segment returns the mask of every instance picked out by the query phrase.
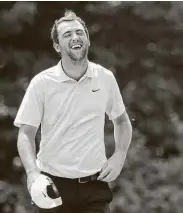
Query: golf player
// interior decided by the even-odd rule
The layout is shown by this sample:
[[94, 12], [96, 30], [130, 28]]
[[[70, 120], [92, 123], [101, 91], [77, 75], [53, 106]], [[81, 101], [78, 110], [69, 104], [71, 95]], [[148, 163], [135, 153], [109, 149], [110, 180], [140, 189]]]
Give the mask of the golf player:
[[[114, 181], [119, 175], [122, 169], [126, 156], [129, 145], [131, 141], [132, 129], [117, 82], [112, 72], [99, 65], [88, 60], [88, 51], [90, 44], [89, 34], [84, 21], [71, 11], [66, 11], [64, 16], [55, 22], [52, 28], [51, 35], [53, 42], [53, 47], [60, 56], [60, 61], [54, 66], [42, 71], [33, 77], [27, 89], [13, 124], [19, 128], [17, 148], [27, 174], [27, 186], [32, 200], [38, 212], [43, 213], [105, 213], [110, 212], [109, 205], [113, 197], [111, 190], [109, 187], [109, 182]], [[105, 151], [104, 134], [105, 112], [114, 125], [115, 150], [111, 157], [107, 159]], [[38, 153], [36, 152], [35, 137], [37, 130], [41, 124], [41, 139]]]

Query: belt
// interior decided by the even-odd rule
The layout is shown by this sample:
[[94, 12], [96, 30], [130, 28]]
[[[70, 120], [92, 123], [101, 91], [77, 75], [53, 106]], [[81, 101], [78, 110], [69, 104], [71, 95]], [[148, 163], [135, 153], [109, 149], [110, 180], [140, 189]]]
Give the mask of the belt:
[[[96, 173], [92, 175], [84, 177], [72, 179], [69, 180], [75, 180], [79, 182], [80, 183], [87, 183], [88, 182], [97, 180], [98, 176], [99, 178], [100, 172], [99, 172], [97, 173]], [[49, 176], [51, 178], [55, 177], [54, 176], [45, 172], [41, 171], [41, 175], [42, 174]], [[66, 179], [68, 179], [67, 177]]]
[[99, 172], [97, 173], [89, 176], [78, 178], [77, 179], [79, 183], [87, 183], [88, 182], [97, 180], [98, 177], [100, 173]]

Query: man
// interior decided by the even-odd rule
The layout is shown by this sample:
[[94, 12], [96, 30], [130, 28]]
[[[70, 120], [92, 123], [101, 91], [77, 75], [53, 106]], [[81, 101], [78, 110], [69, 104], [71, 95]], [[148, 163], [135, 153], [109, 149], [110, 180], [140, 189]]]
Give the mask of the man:
[[[32, 79], [26, 92], [13, 125], [20, 127], [18, 137], [18, 150], [27, 174], [27, 179], [28, 189], [32, 198], [36, 205], [39, 212], [85, 213], [109, 212], [109, 204], [112, 200], [112, 195], [108, 183], [115, 180], [119, 175], [123, 166], [131, 139], [132, 130], [115, 77], [111, 72], [101, 66], [89, 61], [87, 57], [90, 44], [89, 34], [84, 22], [71, 11], [67, 11], [63, 17], [56, 21], [52, 29], [51, 35], [53, 40], [53, 45], [56, 51], [61, 57], [61, 61], [55, 66], [41, 72]], [[104, 132], [104, 128], [105, 112], [114, 125], [115, 150], [113, 155], [108, 160], [105, 155]], [[52, 192], [58, 193], [59, 200], [60, 204], [51, 203], [52, 201], [43, 189], [48, 182], [52, 184], [53, 188]], [[41, 123], [41, 138], [39, 151], [36, 157], [35, 136], [38, 128]], [[45, 200], [39, 197], [44, 195]]]

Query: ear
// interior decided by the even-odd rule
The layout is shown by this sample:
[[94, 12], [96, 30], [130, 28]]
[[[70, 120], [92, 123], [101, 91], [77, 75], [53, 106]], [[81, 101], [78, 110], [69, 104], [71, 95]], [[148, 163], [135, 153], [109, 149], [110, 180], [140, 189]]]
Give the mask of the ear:
[[88, 46], [90, 46], [90, 39], [88, 37]]
[[55, 43], [54, 42], [53, 46], [57, 53], [61, 52], [60, 51], [59, 45]]

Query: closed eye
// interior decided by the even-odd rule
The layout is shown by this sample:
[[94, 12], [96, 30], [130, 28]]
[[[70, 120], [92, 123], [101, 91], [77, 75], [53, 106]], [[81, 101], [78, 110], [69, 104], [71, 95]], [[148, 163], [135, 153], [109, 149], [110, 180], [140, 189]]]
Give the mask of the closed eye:
[[67, 38], [71, 36], [71, 32], [67, 32], [62, 35], [64, 36], [62, 37]]
[[84, 35], [84, 34], [83, 30], [78, 30], [75, 32], [79, 35]]

